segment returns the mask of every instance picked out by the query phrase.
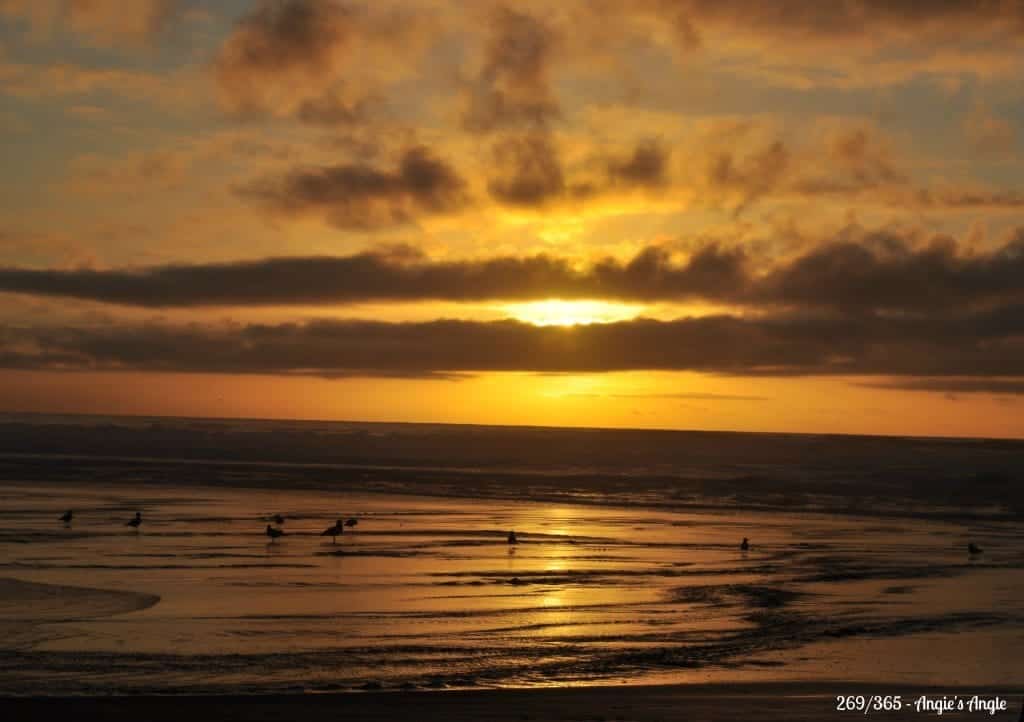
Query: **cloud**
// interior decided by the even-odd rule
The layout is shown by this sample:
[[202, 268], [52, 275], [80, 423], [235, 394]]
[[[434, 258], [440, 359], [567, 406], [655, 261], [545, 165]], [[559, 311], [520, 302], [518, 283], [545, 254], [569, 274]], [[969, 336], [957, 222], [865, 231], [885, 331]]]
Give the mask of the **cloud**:
[[1018, 376], [1024, 365], [1024, 307], [1018, 306], [1011, 313], [951, 315], [936, 319], [840, 318], [782, 315], [754, 318], [719, 316], [662, 321], [644, 319], [566, 328], [535, 326], [515, 321], [482, 322], [445, 320], [414, 323], [327, 320], [278, 324], [109, 324], [91, 327], [0, 328], [0, 357], [8, 367], [63, 369], [128, 369], [150, 371], [338, 375], [366, 374], [421, 375], [492, 371], [559, 372], [603, 372], [637, 370], [682, 370], [733, 375], [794, 376], [817, 375], [1001, 378]]
[[120, 100], [127, 99], [158, 106], [163, 110], [179, 113], [199, 102], [190, 83], [194, 79], [187, 69], [168, 73], [154, 73], [116, 67], [89, 67], [68, 63], [60, 63], [45, 65], [7, 62], [0, 53], [0, 90], [21, 99], [33, 99], [60, 96], [88, 96], [115, 95]]
[[179, 16], [186, 4], [181, 0], [132, 0], [128, 3], [121, 0], [0, 0], [0, 14], [25, 20], [36, 35], [48, 35], [58, 28], [73, 32], [91, 44], [103, 46], [138, 45], [151, 41], [173, 20]]
[[[549, 255], [503, 256], [471, 260], [433, 260], [412, 251], [364, 253], [343, 257], [275, 258], [233, 263], [112, 270], [76, 270], [0, 268], [0, 291], [147, 307], [346, 304], [376, 301], [443, 300], [461, 302], [489, 300], [600, 299], [641, 302], [698, 300], [757, 309], [787, 308], [847, 314], [929, 314], [992, 309], [1024, 300], [1024, 228], [990, 251], [965, 252], [963, 243], [942, 235], [917, 239], [913, 232], [851, 230], [789, 259], [771, 261], [738, 248], [708, 243], [683, 258], [665, 246], [649, 246], [625, 262], [603, 257], [581, 267], [571, 259]], [[439, 172], [428, 163], [425, 171], [386, 173], [361, 169], [330, 172], [288, 184], [297, 211], [309, 208], [337, 215], [337, 222], [394, 221], [448, 203], [450, 187], [434, 190]]]
[[124, 158], [114, 161], [109, 158], [92, 154], [86, 154], [76, 157], [69, 165], [70, 174], [68, 186], [77, 193], [92, 195], [115, 194], [123, 197], [138, 194], [150, 190], [165, 192], [180, 185], [186, 174], [188, 162], [184, 155], [163, 151], [151, 151], [131, 154]]
[[580, 272], [568, 260], [549, 256], [505, 257], [468, 261], [432, 261], [414, 253], [366, 253], [345, 257], [273, 258], [258, 261], [190, 266], [168, 266], [131, 270], [40, 270], [0, 268], [0, 291], [68, 297], [147, 307], [230, 305], [338, 304], [372, 301], [452, 300], [465, 301], [494, 299], [513, 300], [601, 297], [641, 299], [678, 298], [742, 294], [744, 254], [709, 245], [691, 256], [684, 264], [675, 264], [666, 250], [653, 247], [642, 252], [625, 264], [607, 258]]
[[540, 209], [555, 204], [574, 205], [617, 194], [623, 194], [638, 190], [665, 192], [670, 184], [669, 163], [672, 151], [656, 140], [641, 140], [626, 154], [617, 154], [603, 149], [592, 152], [570, 172], [566, 171], [557, 141], [552, 134], [541, 131], [528, 134], [505, 136], [492, 146], [492, 171], [487, 183], [489, 196], [500, 204], [521, 208]]
[[790, 162], [790, 154], [785, 144], [780, 141], [775, 141], [765, 148], [739, 160], [733, 151], [721, 151], [712, 157], [707, 169], [707, 185], [717, 192], [736, 195], [738, 199], [736, 210], [741, 210], [755, 200], [772, 192], [784, 177]]
[[500, 202], [515, 206], [541, 206], [565, 193], [565, 181], [557, 149], [551, 139], [546, 135], [540, 133], [522, 137], [505, 138], [493, 147], [493, 164], [497, 172], [488, 182], [488, 190], [491, 197]]
[[770, 272], [760, 280], [754, 295], [764, 300], [853, 311], [876, 310], [925, 312], [999, 304], [1024, 298], [1024, 232], [1018, 230], [1004, 245], [988, 253], [961, 254], [955, 239], [938, 235], [921, 247], [895, 232], [875, 231], [855, 240], [841, 240], [821, 246]]
[[[759, 201], [817, 199], [824, 196], [854, 200], [870, 200], [884, 204], [905, 205], [919, 200], [909, 175], [891, 150], [883, 135], [876, 130], [863, 126], [840, 127], [824, 135], [817, 133], [805, 140], [784, 139], [778, 134], [754, 124], [746, 124], [736, 127], [727, 125], [710, 133], [688, 160], [691, 165], [705, 168], [705, 175], [696, 184], [705, 199], [740, 213]], [[941, 205], [937, 198], [933, 205]]]
[[996, 115], [989, 109], [982, 105], [977, 105], [966, 117], [964, 123], [964, 130], [971, 148], [978, 152], [988, 154], [1000, 154], [1012, 152], [1016, 145], [1016, 132], [1013, 126], [1005, 119]]
[[280, 2], [262, 2], [248, 15], [241, 19], [221, 48], [214, 68], [222, 100], [229, 109], [236, 112], [267, 111], [283, 105], [291, 106], [317, 96], [326, 89], [325, 83], [347, 58], [354, 31], [352, 13], [342, 5], [326, 0], [284, 0]]
[[639, 143], [628, 157], [610, 159], [607, 163], [607, 176], [613, 185], [628, 186], [659, 187], [668, 184], [668, 166], [671, 153], [663, 144], [655, 140], [647, 140]]
[[935, 208], [952, 210], [959, 209], [1007, 209], [1011, 210], [1024, 207], [1024, 193], [1011, 189], [1002, 189], [968, 185], [947, 185], [918, 189], [908, 199], [911, 203], [922, 208]]
[[261, 0], [250, 13], [240, 18], [222, 45], [212, 67], [222, 105], [229, 113], [294, 117], [310, 123], [347, 123], [359, 118], [384, 87], [410, 69], [414, 61], [435, 36], [428, 17], [407, 9], [349, 4], [334, 0]]
[[693, 392], [681, 392], [677, 393], [615, 393], [611, 394], [579, 393], [570, 394], [571, 396], [580, 397], [615, 398], [632, 399], [652, 399], [685, 400], [726, 401], [766, 401], [774, 400], [770, 397], [751, 395], [743, 395]]
[[687, 159], [690, 166], [705, 168], [702, 176], [685, 180], [678, 187], [691, 184], [705, 204], [732, 210], [737, 216], [758, 203], [831, 200], [875, 204], [903, 209], [954, 211], [979, 208], [1012, 210], [1024, 206], [1024, 195], [1014, 188], [1002, 188], [962, 181], [923, 185], [916, 182], [907, 168], [908, 163], [894, 152], [882, 134], [867, 127], [842, 127], [823, 138], [813, 138], [801, 142], [756, 132], [757, 126], [744, 126], [732, 131], [712, 132], [692, 149]]
[[465, 129], [475, 132], [487, 132], [499, 129], [526, 127], [540, 128], [561, 113], [551, 85], [551, 69], [558, 45], [558, 39], [553, 30], [537, 17], [505, 7], [498, 7], [491, 15], [480, 68], [472, 79], [464, 81], [462, 123]]
[[706, 51], [738, 61], [727, 66], [733, 73], [755, 75], [763, 82], [801, 87], [820, 85], [871, 85], [899, 83], [921, 75], [961, 75], [968, 72], [986, 76], [1011, 73], [1020, 67], [1019, 53], [1024, 22], [1024, 2], [994, 0], [921, 2], [917, 0], [857, 0], [828, 4], [794, 0], [765, 3], [752, 0], [640, 0], [627, 4], [606, 0], [584, 5], [588, 10], [575, 15], [577, 22], [616, 27], [620, 34], [667, 44], [684, 61]]
[[464, 207], [469, 201], [466, 183], [450, 165], [434, 156], [425, 147], [417, 146], [408, 149], [402, 154], [395, 168], [387, 169], [362, 163], [307, 168], [293, 171], [281, 177], [268, 178], [248, 185], [238, 190], [242, 195], [254, 199], [275, 212], [287, 215], [315, 214], [324, 216], [332, 224], [339, 228], [368, 229], [411, 223], [421, 216], [451, 213]]
[[909, 378], [870, 382], [861, 382], [857, 385], [871, 388], [935, 392], [951, 394], [986, 394], [1012, 396], [1024, 395], [1024, 377], [1012, 378]]
[[77, 32], [85, 34], [106, 44], [113, 44], [123, 39], [139, 41], [153, 38], [184, 5], [178, 0], [134, 0], [128, 3], [118, 0], [68, 0], [67, 7], [68, 24]]

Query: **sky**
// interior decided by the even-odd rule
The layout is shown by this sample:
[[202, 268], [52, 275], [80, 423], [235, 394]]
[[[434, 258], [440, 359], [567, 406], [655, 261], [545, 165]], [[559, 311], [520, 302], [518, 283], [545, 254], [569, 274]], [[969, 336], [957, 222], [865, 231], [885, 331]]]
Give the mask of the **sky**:
[[1024, 109], [1024, 3], [1011, 0], [778, 0], [516, 0], [223, 0], [0, 0], [0, 411], [407, 421], [994, 437], [1024, 437], [1024, 170], [1018, 154]]

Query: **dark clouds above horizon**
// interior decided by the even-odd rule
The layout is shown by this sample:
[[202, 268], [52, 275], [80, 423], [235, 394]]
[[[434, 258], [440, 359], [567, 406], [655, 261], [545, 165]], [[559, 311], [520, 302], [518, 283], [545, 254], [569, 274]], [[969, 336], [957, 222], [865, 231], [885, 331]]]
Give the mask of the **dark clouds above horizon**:
[[335, 376], [445, 376], [465, 372], [514, 371], [560, 373], [598, 373], [633, 370], [694, 371], [716, 374], [756, 376], [893, 376], [910, 378], [908, 382], [887, 382], [891, 388], [979, 390], [985, 382], [1002, 393], [1017, 393], [1024, 356], [1024, 305], [995, 311], [928, 319], [866, 317], [820, 318], [786, 315], [753, 319], [722, 315], [666, 321], [645, 319], [569, 327], [539, 326], [512, 320], [488, 322], [446, 320], [398, 323], [326, 320], [278, 324], [122, 323], [68, 327], [0, 328], [0, 367], [69, 370], [122, 370]]
[[[608, 257], [579, 267], [566, 258], [549, 255], [494, 257], [475, 260], [431, 260], [411, 248], [396, 248], [341, 257], [274, 258], [232, 263], [163, 266], [137, 269], [79, 270], [0, 268], [0, 292], [70, 298], [148, 308], [287, 305], [339, 305], [383, 301], [444, 300], [458, 302], [499, 300], [588, 299], [653, 302], [699, 300], [744, 307], [780, 307], [849, 313], [902, 312], [924, 315], [1024, 303], [1024, 229], [1019, 229], [1001, 245], [987, 252], [964, 252], [956, 239], [940, 235], [918, 244], [898, 232], [874, 232], [854, 240], [839, 238], [814, 244], [809, 251], [773, 264], [739, 246], [705, 245], [681, 260], [669, 246], [649, 246], [624, 263]], [[383, 179], [380, 183], [389, 188], [394, 181]]]

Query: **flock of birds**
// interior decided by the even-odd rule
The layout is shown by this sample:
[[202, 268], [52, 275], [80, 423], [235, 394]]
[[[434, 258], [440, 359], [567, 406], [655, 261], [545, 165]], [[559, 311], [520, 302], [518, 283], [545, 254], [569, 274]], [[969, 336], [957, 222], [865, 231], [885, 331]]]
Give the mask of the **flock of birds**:
[[[136, 512], [134, 517], [124, 525], [138, 529], [142, 523], [142, 517], [141, 512]], [[58, 518], [66, 525], [70, 525], [74, 516], [74, 510], [68, 510]]]
[[[332, 536], [332, 544], [336, 544], [337, 537], [343, 534], [346, 527], [351, 528], [356, 527], [359, 523], [357, 518], [351, 517], [344, 520], [340, 518], [331, 526], [322, 531], [320, 536]], [[269, 518], [276, 527], [269, 523], [265, 527], [265, 535], [273, 542], [285, 535], [284, 530], [280, 528], [286, 521], [285, 517], [278, 513]], [[967, 544], [968, 556], [975, 557], [983, 553], [983, 549], [973, 542]], [[142, 523], [142, 517], [141, 512], [136, 512], [135, 517], [125, 524], [138, 530]], [[74, 514], [73, 510], [68, 510], [58, 518], [66, 525], [71, 524]], [[509, 545], [518, 544], [517, 533], [513, 530], [508, 532], [507, 541]], [[750, 547], [749, 539], [744, 536], [739, 546], [741, 551], [749, 551]]]
[[[332, 536], [332, 544], [336, 544], [337, 536], [342, 535], [346, 527], [352, 528], [358, 525], [358, 519], [353, 517], [343, 521], [341, 518], [337, 519], [336, 523], [321, 532], [320, 536]], [[270, 539], [272, 543], [285, 534], [284, 530], [280, 528], [285, 522], [285, 517], [280, 514], [275, 514], [271, 519], [276, 527], [269, 523], [266, 525], [265, 534]]]
[[[336, 523], [322, 532], [320, 536], [332, 536], [332, 543], [336, 543], [336, 538], [343, 533], [346, 527], [351, 528], [358, 525], [358, 519], [353, 517], [345, 520], [339, 518]], [[265, 534], [272, 542], [286, 533], [280, 528], [285, 522], [285, 517], [280, 514], [274, 514], [270, 519], [277, 527], [267, 524]], [[124, 525], [138, 530], [142, 523], [142, 512], [136, 512], [134, 517]], [[68, 510], [58, 518], [66, 525], [70, 525], [74, 517], [74, 510]]]

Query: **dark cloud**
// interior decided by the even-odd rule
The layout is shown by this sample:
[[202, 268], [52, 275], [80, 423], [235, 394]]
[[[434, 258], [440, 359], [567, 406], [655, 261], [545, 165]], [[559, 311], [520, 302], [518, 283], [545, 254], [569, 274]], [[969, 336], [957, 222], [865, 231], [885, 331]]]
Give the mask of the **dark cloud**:
[[506, 204], [520, 206], [539, 206], [563, 195], [566, 187], [557, 148], [547, 135], [535, 134], [523, 137], [507, 138], [496, 144], [493, 150], [493, 163], [497, 173], [488, 181], [488, 191], [494, 199]]
[[211, 68], [222, 107], [232, 114], [287, 117], [314, 124], [344, 124], [365, 120], [367, 107], [383, 105], [389, 86], [416, 68], [417, 61], [439, 35], [430, 11], [396, 5], [328, 0], [260, 0], [249, 13], [239, 18], [222, 44]]
[[569, 260], [543, 255], [528, 257], [501, 257], [478, 261], [430, 261], [412, 251], [367, 253], [346, 257], [277, 258], [248, 262], [186, 266], [168, 266], [134, 270], [39, 270], [0, 268], [0, 291], [79, 298], [118, 304], [157, 307], [220, 305], [265, 305], [355, 303], [369, 301], [411, 301], [429, 299], [460, 301], [495, 299], [516, 300], [542, 299], [554, 296], [566, 298], [675, 298], [717, 296], [744, 282], [743, 253], [708, 245], [683, 264], [675, 265], [667, 251], [650, 247], [625, 264], [607, 258], [584, 271], [575, 270]]
[[488, 183], [489, 194], [494, 200], [507, 205], [538, 209], [551, 203], [585, 201], [621, 191], [663, 188], [669, 184], [668, 169], [671, 152], [658, 141], [640, 141], [627, 156], [595, 154], [583, 164], [599, 168], [594, 177], [574, 182], [567, 180], [559, 149], [554, 137], [545, 131], [505, 137], [492, 147], [492, 173]]
[[741, 213], [759, 201], [819, 202], [823, 197], [877, 203], [901, 209], [913, 208], [957, 211], [972, 208], [1016, 209], [1024, 206], [1024, 195], [1017, 190], [962, 182], [924, 186], [915, 183], [904, 166], [905, 162], [881, 133], [865, 127], [842, 128], [821, 141], [797, 142], [775, 138], [753, 140], [749, 137], [757, 125], [726, 127], [708, 136], [706, 146], [699, 146], [688, 160], [690, 165], [705, 170], [695, 184], [703, 201]]
[[931, 312], [938, 310], [975, 307], [1024, 299], [1024, 233], [1019, 231], [1005, 245], [989, 253], [961, 254], [953, 238], [938, 238], [923, 247], [915, 247], [897, 233], [876, 232], [856, 241], [835, 242], [822, 246], [771, 272], [758, 282], [755, 295], [765, 300], [822, 307], [828, 306], [847, 311], [877, 310]]
[[369, 102], [364, 99], [354, 100], [345, 98], [336, 91], [327, 91], [321, 96], [302, 101], [298, 106], [296, 112], [297, 118], [303, 122], [316, 125], [340, 125], [353, 124], [366, 118], [366, 108]]
[[668, 181], [668, 163], [670, 156], [670, 151], [657, 141], [649, 140], [637, 145], [630, 156], [624, 159], [611, 159], [607, 165], [607, 174], [612, 183], [629, 186], [642, 186], [655, 187], [665, 185]]
[[265, 179], [240, 189], [243, 195], [255, 199], [274, 211], [286, 214], [322, 214], [336, 227], [365, 229], [413, 222], [419, 216], [450, 213], [462, 208], [468, 201], [466, 183], [451, 166], [422, 147], [413, 147], [404, 152], [395, 169], [386, 169], [364, 164], [347, 164], [296, 170], [280, 178]]
[[718, 193], [736, 194], [737, 200], [736, 211], [741, 210], [757, 199], [770, 193], [779, 187], [789, 168], [791, 154], [786, 145], [779, 140], [760, 150], [741, 158], [732, 151], [721, 151], [714, 154], [708, 163], [706, 181], [709, 188]]
[[241, 19], [223, 45], [215, 64], [216, 79], [224, 102], [232, 111], [245, 112], [273, 110], [267, 106], [309, 86], [318, 86], [338, 61], [340, 54], [345, 52], [353, 34], [353, 15], [346, 7], [331, 0], [264, 0], [249, 14]]
[[[940, 237], [921, 245], [896, 232], [875, 232], [824, 243], [791, 260], [771, 265], [764, 259], [752, 259], [743, 249], [707, 244], [680, 262], [666, 247], [650, 246], [626, 262], [607, 258], [579, 268], [568, 259], [546, 255], [435, 262], [413, 251], [364, 253], [345, 257], [277, 258], [245, 262], [119, 270], [44, 270], [0, 268], [0, 291], [149, 307], [232, 305], [347, 304], [374, 301], [448, 300], [453, 301], [567, 299], [607, 299], [645, 302], [699, 300], [756, 308], [784, 307], [851, 314], [880, 313], [926, 315], [956, 311], [989, 310], [1024, 301], [1024, 229], [990, 252], [964, 253], [953, 239]], [[434, 178], [434, 171], [384, 175], [341, 172], [312, 180], [298, 195], [305, 203], [331, 210], [336, 195], [348, 224], [371, 217], [359, 203], [358, 193], [369, 194], [364, 204], [391, 202], [396, 195], [402, 203], [384, 206], [387, 220], [400, 219], [417, 196], [415, 209], [425, 213], [441, 203], [413, 179]], [[357, 180], [374, 191], [358, 190]]]
[[490, 35], [485, 44], [481, 66], [475, 78], [467, 81], [464, 91], [463, 126], [474, 133], [526, 126], [538, 128], [559, 115], [559, 106], [552, 90], [550, 76], [557, 43], [555, 33], [538, 18], [503, 6], [495, 11], [487, 27]]
[[415, 323], [388, 323], [369, 321], [319, 321], [273, 325], [170, 325], [158, 324], [0, 329], [0, 358], [19, 368], [127, 369], [156, 371], [338, 375], [364, 374], [421, 375], [490, 371], [597, 372], [636, 370], [683, 370], [722, 374], [778, 376], [824, 375], [998, 378], [1020, 377], [1024, 368], [1024, 307], [1016, 307], [1013, 314], [968, 314], [926, 320], [876, 317], [846, 318], [783, 316], [752, 318], [713, 316], [665, 322], [645, 319], [567, 328], [535, 326], [514, 321], [481, 322], [444, 320]]

